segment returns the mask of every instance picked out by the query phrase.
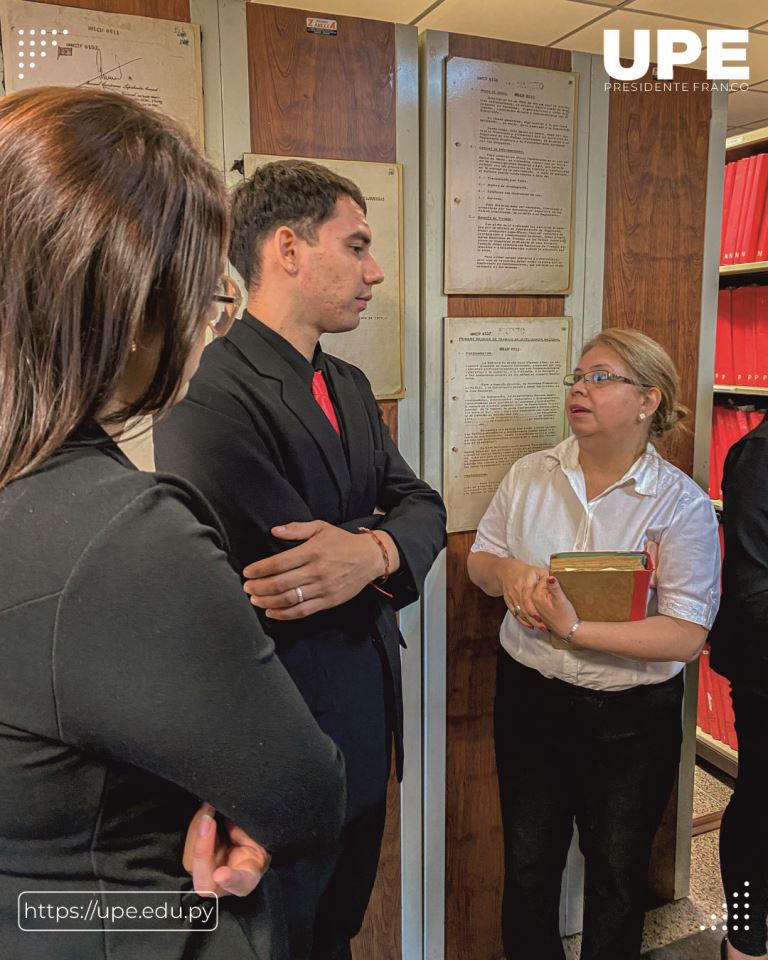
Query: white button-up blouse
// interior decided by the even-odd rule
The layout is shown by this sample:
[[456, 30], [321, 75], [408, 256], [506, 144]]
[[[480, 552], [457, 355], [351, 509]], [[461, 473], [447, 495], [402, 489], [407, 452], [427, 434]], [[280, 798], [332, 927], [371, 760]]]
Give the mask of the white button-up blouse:
[[[623, 477], [593, 500], [587, 501], [584, 476], [578, 461], [578, 442], [571, 436], [553, 449], [528, 455], [515, 463], [503, 480], [480, 523], [472, 551], [515, 558], [527, 564], [548, 568], [551, 554], [566, 551], [643, 550], [648, 539], [658, 544], [657, 585], [649, 597], [648, 615], [665, 614], [711, 628], [719, 604], [720, 556], [716, 517], [711, 502], [697, 484], [677, 468], [662, 458], [651, 444]], [[547, 634], [524, 627], [507, 611], [500, 630], [500, 642], [513, 658], [549, 677], [597, 690], [615, 691], [666, 680], [682, 670], [683, 663], [643, 661], [597, 651], [553, 649]]]

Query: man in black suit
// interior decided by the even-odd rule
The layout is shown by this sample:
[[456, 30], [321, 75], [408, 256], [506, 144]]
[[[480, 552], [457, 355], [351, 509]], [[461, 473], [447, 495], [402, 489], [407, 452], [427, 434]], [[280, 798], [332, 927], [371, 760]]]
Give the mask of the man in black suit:
[[365, 201], [356, 185], [323, 167], [302, 160], [266, 164], [234, 191], [230, 258], [248, 286], [248, 309], [229, 335], [207, 347], [186, 399], [155, 428], [156, 465], [191, 480], [210, 500], [227, 529], [233, 565], [244, 574], [245, 587], [282, 660], [321, 726], [341, 747], [347, 764], [348, 802], [345, 832], [333, 873], [318, 903], [315, 881], [297, 869], [283, 869], [281, 877], [294, 938], [294, 956], [316, 960], [350, 958], [349, 942], [360, 928], [374, 882], [384, 824], [388, 774], [393, 738], [398, 776], [402, 775], [402, 707], [399, 633], [394, 612], [417, 599], [430, 566], [445, 542], [445, 511], [439, 495], [413, 473], [390, 438], [365, 375], [352, 365], [324, 353], [318, 343], [321, 334], [353, 330], [383, 275], [371, 253]]

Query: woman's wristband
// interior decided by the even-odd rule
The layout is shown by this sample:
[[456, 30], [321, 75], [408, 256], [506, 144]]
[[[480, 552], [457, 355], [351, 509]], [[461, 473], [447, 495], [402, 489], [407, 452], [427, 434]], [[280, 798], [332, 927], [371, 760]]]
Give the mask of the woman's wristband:
[[575, 634], [582, 625], [581, 619], [577, 619], [567, 634], [561, 637], [562, 641], [568, 645], [571, 646], [573, 642], [573, 638]]

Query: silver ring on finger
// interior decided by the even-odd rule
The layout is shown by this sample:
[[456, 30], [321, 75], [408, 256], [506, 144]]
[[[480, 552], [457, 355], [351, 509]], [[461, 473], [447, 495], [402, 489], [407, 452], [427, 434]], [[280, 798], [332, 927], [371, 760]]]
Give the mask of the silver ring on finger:
[[522, 611], [522, 607], [520, 605], [516, 604], [513, 608], [513, 614], [516, 618]]
[[296, 605], [302, 604], [305, 600], [302, 589], [299, 585], [294, 588], [296, 595]]

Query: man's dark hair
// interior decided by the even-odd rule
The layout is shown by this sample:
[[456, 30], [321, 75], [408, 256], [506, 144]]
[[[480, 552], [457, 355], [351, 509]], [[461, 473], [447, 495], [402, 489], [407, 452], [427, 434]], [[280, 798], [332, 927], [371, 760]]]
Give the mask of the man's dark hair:
[[266, 164], [258, 168], [251, 177], [239, 184], [233, 191], [231, 208], [232, 224], [229, 258], [249, 288], [257, 286], [260, 280], [261, 260], [261, 246], [266, 237], [281, 226], [289, 226], [304, 240], [311, 243], [316, 237], [316, 228], [332, 217], [339, 197], [348, 196], [366, 213], [367, 207], [360, 190], [352, 181], [335, 173], [324, 166], [303, 160], [284, 160]]

